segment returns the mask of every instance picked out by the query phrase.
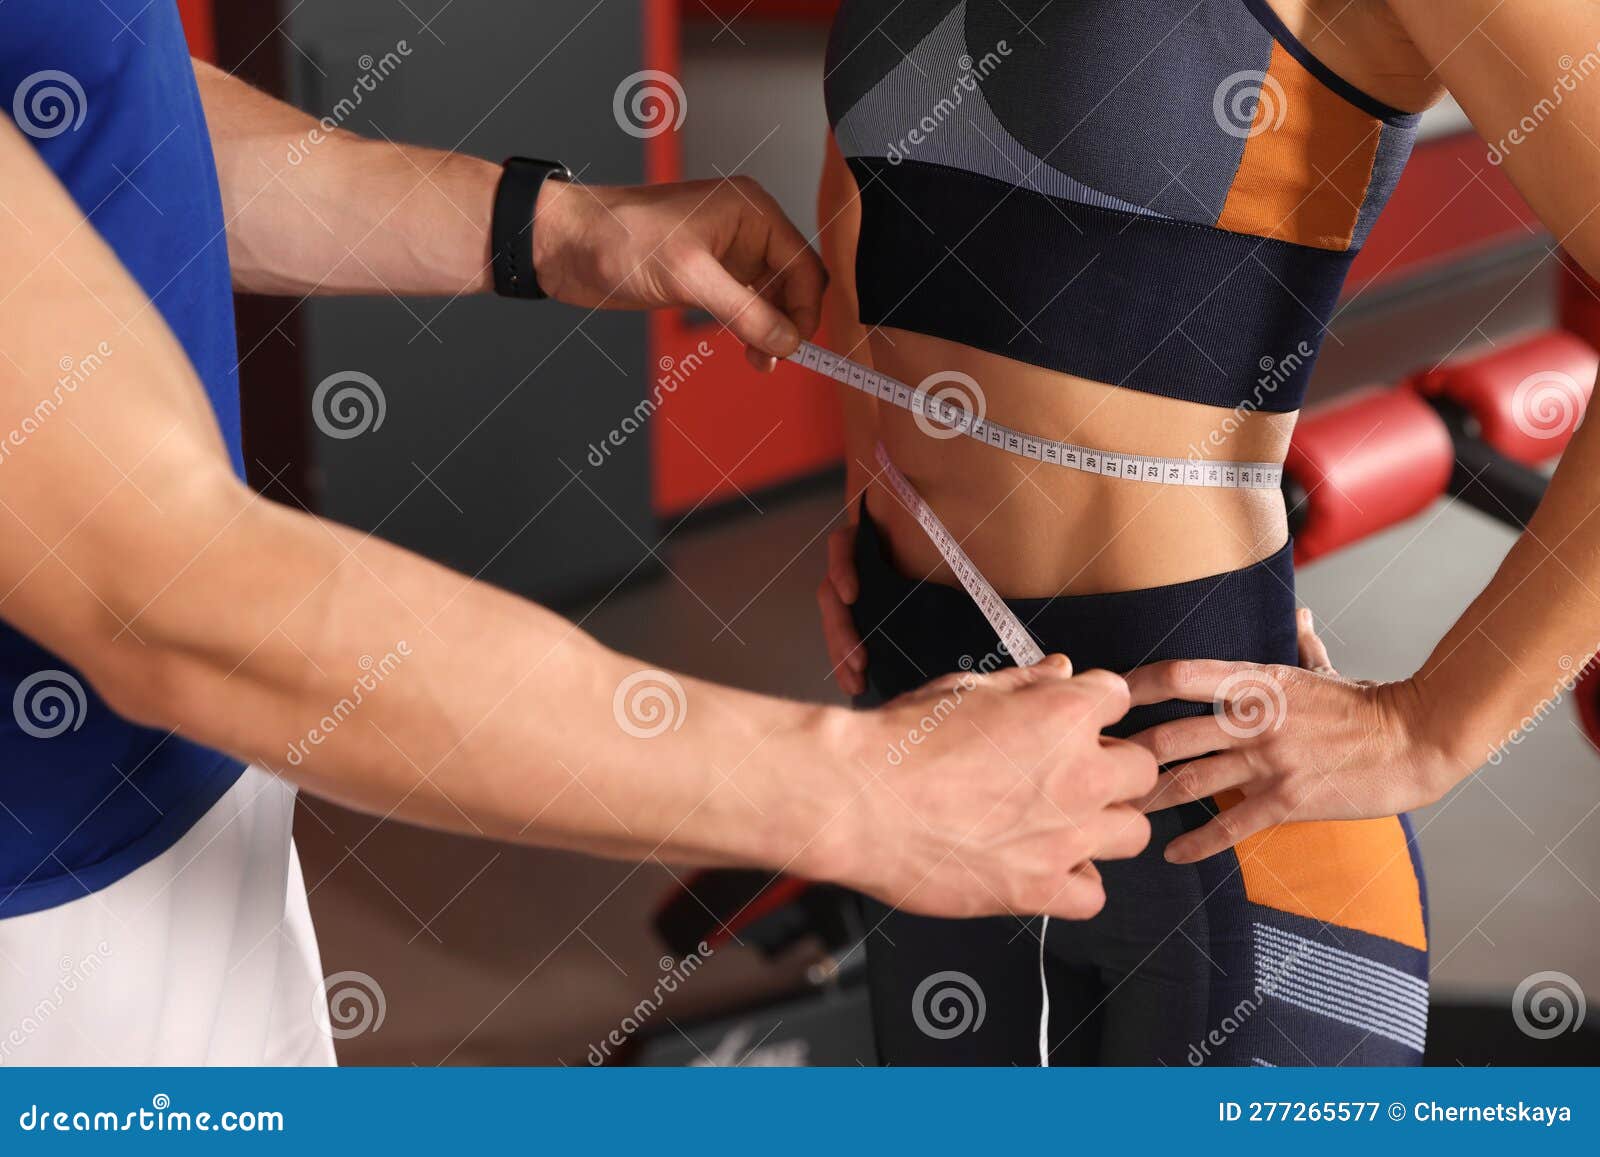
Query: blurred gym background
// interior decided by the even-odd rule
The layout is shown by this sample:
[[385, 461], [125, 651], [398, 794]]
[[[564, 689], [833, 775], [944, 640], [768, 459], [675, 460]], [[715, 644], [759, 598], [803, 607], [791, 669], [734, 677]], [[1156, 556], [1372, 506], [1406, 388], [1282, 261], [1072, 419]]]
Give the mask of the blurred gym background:
[[[239, 300], [247, 459], [265, 492], [368, 530], [564, 611], [608, 644], [662, 666], [773, 693], [837, 702], [813, 611], [824, 536], [842, 509], [839, 430], [830, 388], [790, 367], [758, 380], [725, 335], [693, 316], [597, 314], [497, 300]], [[655, 924], [682, 881], [661, 866], [613, 864], [438, 835], [303, 799], [296, 833], [328, 974], [359, 979], [383, 1010], [338, 1044], [342, 1063], [594, 1063], [627, 1063], [817, 1063], [865, 1058], [846, 919], [827, 896], [769, 893], [664, 997], [660, 981], [683, 967]], [[751, 173], [809, 234], [825, 131], [820, 68], [832, 0], [323, 0], [246, 4], [183, 1], [194, 52], [355, 132], [503, 157], [515, 153], [563, 158], [589, 183], [629, 183]], [[1548, 972], [1600, 989], [1600, 761], [1567, 701], [1505, 759], [1417, 818], [1430, 876], [1435, 1007], [1430, 1063], [1595, 1063], [1600, 1052], [1590, 1028], [1545, 1039], [1519, 1030], [1511, 1008], [1517, 986]], [[1358, 264], [1312, 389], [1312, 405], [1553, 328], [1594, 294], [1562, 273], [1552, 245], [1456, 109], [1431, 112], [1409, 170]], [[1310, 564], [1300, 583], [1342, 670], [1372, 679], [1409, 675], [1498, 564], [1514, 530], [1454, 500]], [[328, 438], [311, 422], [310, 391], [331, 373], [369, 373], [387, 396], [385, 423], [356, 439]], [[684, 117], [678, 128], [645, 137], [624, 130], [612, 107], [620, 83], [646, 69], [681, 83]], [[692, 366], [643, 430], [593, 463], [589, 447], [624, 422], [659, 375]], [[716, 926], [709, 905], [678, 899], [678, 934]], [[392, 52], [401, 62], [374, 83], [372, 72]]]

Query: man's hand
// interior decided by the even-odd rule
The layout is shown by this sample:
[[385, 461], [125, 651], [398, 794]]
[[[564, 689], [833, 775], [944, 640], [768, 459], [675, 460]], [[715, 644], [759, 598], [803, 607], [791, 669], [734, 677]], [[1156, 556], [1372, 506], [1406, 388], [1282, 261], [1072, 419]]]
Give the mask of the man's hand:
[[1100, 729], [1122, 717], [1130, 703], [1127, 683], [1102, 670], [1073, 677], [1065, 657], [1057, 655], [1032, 668], [947, 676], [878, 710], [852, 715], [854, 750], [847, 751], [840, 772], [855, 779], [837, 819], [815, 843], [817, 861], [797, 865], [803, 872], [849, 884], [903, 910], [939, 916], [1038, 915], [1084, 920], [1099, 911], [1106, 897], [1092, 860], [1133, 857], [1147, 845], [1151, 827], [1132, 802], [1155, 787], [1155, 758], [1137, 745], [1100, 736]]
[[538, 283], [550, 297], [578, 306], [637, 309], [684, 305], [706, 310], [744, 342], [753, 365], [765, 371], [816, 331], [826, 276], [818, 256], [764, 188], [748, 177], [639, 187], [587, 186], [547, 180], [537, 202], [532, 238]]

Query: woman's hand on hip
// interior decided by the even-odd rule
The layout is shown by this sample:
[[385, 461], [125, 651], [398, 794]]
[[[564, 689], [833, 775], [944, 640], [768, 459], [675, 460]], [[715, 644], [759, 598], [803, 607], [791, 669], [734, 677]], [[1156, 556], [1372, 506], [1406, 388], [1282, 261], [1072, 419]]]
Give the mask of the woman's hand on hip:
[[1213, 703], [1211, 713], [1162, 723], [1130, 737], [1170, 768], [1142, 805], [1148, 813], [1236, 790], [1244, 797], [1199, 828], [1172, 841], [1164, 853], [1171, 863], [1192, 863], [1231, 848], [1250, 835], [1284, 822], [1370, 818], [1392, 815], [1431, 803], [1461, 777], [1457, 759], [1426, 732], [1413, 682], [1377, 683], [1347, 680], [1322, 663], [1323, 669], [1204, 660], [1156, 662], [1133, 672], [1128, 679], [1133, 707], [1174, 700]]

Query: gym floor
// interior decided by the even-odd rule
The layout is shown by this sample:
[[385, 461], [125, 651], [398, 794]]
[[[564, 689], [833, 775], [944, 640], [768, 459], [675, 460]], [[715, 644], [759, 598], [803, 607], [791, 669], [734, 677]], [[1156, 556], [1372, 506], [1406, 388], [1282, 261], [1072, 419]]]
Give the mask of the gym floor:
[[[321, 802], [303, 803], [297, 833], [327, 973], [360, 969], [380, 982], [387, 1002], [382, 1027], [339, 1044], [344, 1063], [584, 1063], [590, 1046], [623, 1020], [660, 976], [662, 948], [649, 933], [649, 915], [675, 879], [665, 866], [598, 863], [558, 853], [491, 845], [379, 822]], [[1571, 703], [1561, 703], [1499, 767], [1484, 770], [1416, 819], [1430, 876], [1435, 1000], [1480, 1006], [1491, 1034], [1510, 1029], [1510, 992], [1530, 974], [1553, 969], [1575, 977], [1591, 992], [1600, 984], [1600, 757], [1580, 733]], [[822, 543], [843, 508], [837, 480], [824, 479], [774, 495], [746, 495], [683, 525], [663, 527], [655, 573], [570, 612], [604, 642], [650, 662], [752, 689], [837, 703], [815, 617], [813, 591], [822, 571]], [[1305, 569], [1299, 595], [1314, 611], [1336, 663], [1349, 675], [1382, 679], [1409, 675], [1488, 578], [1512, 540], [1510, 530], [1459, 504], [1441, 503], [1417, 518]], [[1337, 322], [1318, 369], [1314, 401], [1363, 382], [1388, 381], [1437, 358], [1548, 325], [1552, 263], [1536, 239], [1521, 256], [1452, 280], [1450, 290], [1385, 301], [1355, 301]], [[743, 948], [721, 950], [660, 1010], [659, 1029], [801, 984], [808, 957], [765, 962]], [[1551, 1063], [1566, 1042], [1550, 1042], [1547, 1058], [1512, 1031], [1518, 1056], [1438, 1054], [1431, 1061]], [[583, 768], [572, 768], [575, 790], [582, 790]]]

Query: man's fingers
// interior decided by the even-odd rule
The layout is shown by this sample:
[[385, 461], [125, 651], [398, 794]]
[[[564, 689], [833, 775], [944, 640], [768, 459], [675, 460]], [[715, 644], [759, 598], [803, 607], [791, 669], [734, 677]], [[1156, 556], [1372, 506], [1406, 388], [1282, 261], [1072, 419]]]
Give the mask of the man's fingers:
[[1283, 821], [1283, 810], [1278, 801], [1268, 795], [1249, 798], [1222, 812], [1205, 825], [1174, 840], [1167, 846], [1164, 855], [1169, 862], [1177, 864], [1194, 863], [1227, 850], [1246, 838]]
[[682, 279], [694, 300], [734, 333], [739, 339], [763, 353], [778, 358], [785, 357], [797, 348], [800, 338], [795, 325], [780, 311], [758, 293], [734, 278], [709, 251], [701, 251], [688, 261]]
[[854, 523], [833, 530], [828, 539], [828, 576], [840, 600], [847, 605], [853, 605], [860, 593], [854, 557], [854, 549], [857, 527]]
[[1238, 742], [1236, 736], [1223, 729], [1214, 712], [1202, 716], [1188, 717], [1163, 723], [1146, 729], [1130, 737], [1130, 741], [1148, 749], [1161, 764], [1173, 764], [1232, 747]]
[[1099, 758], [1103, 761], [1106, 771], [1104, 798], [1109, 802], [1134, 804], [1146, 797], [1155, 788], [1158, 777], [1158, 769], [1154, 759], [1146, 750], [1125, 740], [1104, 737], [1100, 742]]
[[1142, 706], [1175, 699], [1198, 702], [1214, 701], [1218, 691], [1229, 678], [1263, 671], [1263, 666], [1259, 664], [1213, 660], [1175, 660], [1155, 663], [1138, 668], [1128, 675], [1127, 682], [1131, 695], [1131, 706]]
[[1115, 723], [1125, 715], [1130, 705], [1130, 693], [1127, 681], [1114, 673], [1100, 669], [1094, 669], [1073, 677], [1070, 685], [1079, 706], [1087, 712], [1087, 718], [1097, 725], [1097, 730]]
[[1103, 882], [1097, 869], [1091, 864], [1085, 863], [1066, 877], [1042, 905], [1046, 914], [1060, 919], [1083, 920], [1098, 914], [1104, 906], [1106, 898]]
[[765, 281], [776, 289], [766, 294], [778, 303], [802, 338], [814, 336], [820, 322], [822, 297], [827, 283], [826, 270], [819, 256], [770, 195], [764, 192], [757, 202], [763, 206], [769, 227], [765, 256], [768, 273]]
[[1248, 762], [1242, 755], [1232, 753], [1192, 761], [1161, 775], [1155, 787], [1140, 803], [1141, 809], [1149, 813], [1210, 798], [1221, 792], [1242, 786], [1253, 778]]
[[1138, 855], [1148, 845], [1151, 833], [1150, 821], [1135, 807], [1128, 805], [1117, 805], [1106, 809], [1084, 829], [1093, 847], [1095, 859], [1127, 859]]

